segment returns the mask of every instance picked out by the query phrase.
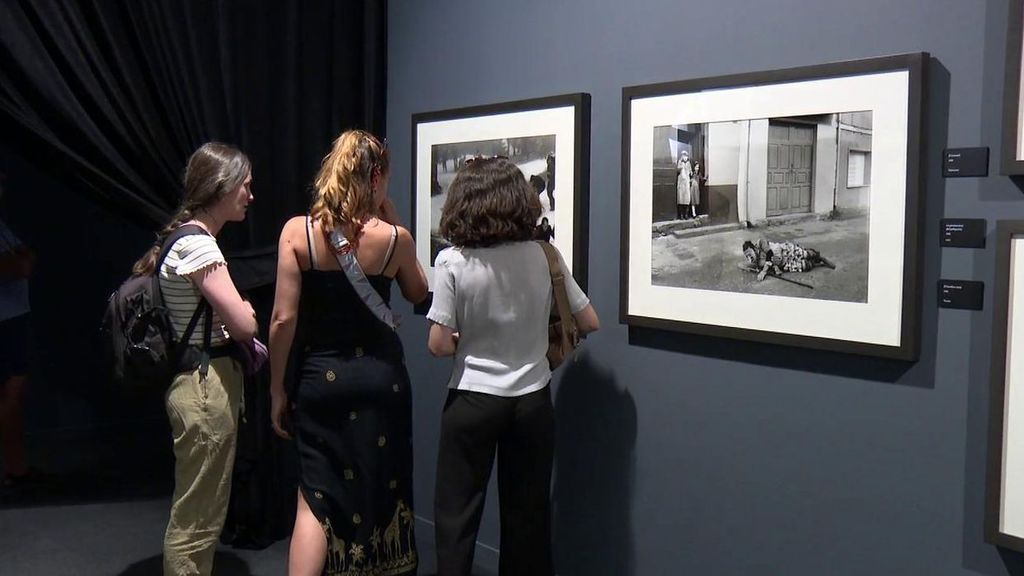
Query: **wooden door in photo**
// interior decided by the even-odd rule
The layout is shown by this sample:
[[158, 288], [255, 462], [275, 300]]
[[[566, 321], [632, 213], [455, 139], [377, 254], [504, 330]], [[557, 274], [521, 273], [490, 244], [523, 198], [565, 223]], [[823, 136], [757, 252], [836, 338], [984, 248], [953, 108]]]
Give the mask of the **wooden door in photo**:
[[813, 166], [815, 135], [814, 126], [771, 122], [769, 126], [767, 190], [767, 217], [811, 212], [811, 194], [813, 179]]

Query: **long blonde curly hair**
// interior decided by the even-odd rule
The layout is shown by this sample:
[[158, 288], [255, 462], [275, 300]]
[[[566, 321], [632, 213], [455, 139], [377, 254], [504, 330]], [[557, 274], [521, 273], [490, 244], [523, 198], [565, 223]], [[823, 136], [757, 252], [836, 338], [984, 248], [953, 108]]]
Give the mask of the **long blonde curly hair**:
[[373, 180], [389, 175], [389, 155], [385, 144], [369, 133], [362, 130], [348, 130], [340, 135], [334, 142], [330, 153], [324, 158], [314, 182], [315, 194], [310, 216], [319, 219], [324, 230], [332, 230], [336, 225], [350, 224], [352, 229], [350, 241], [357, 242], [364, 224], [377, 215], [378, 206], [374, 199]]

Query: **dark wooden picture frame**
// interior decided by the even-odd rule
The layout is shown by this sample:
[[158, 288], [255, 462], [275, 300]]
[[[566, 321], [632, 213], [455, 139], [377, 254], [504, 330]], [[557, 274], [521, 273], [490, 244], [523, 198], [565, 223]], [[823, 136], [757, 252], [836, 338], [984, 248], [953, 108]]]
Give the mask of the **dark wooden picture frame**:
[[[463, 159], [456, 154], [474, 155], [474, 144], [480, 144], [480, 154], [492, 154], [496, 145], [499, 153], [517, 162], [513, 149], [531, 149], [528, 145], [511, 144], [510, 139], [520, 143], [532, 139], [544, 139], [545, 145], [553, 146], [554, 155], [545, 161], [558, 164], [557, 170], [531, 156], [523, 175], [537, 183], [545, 213], [555, 220], [552, 241], [562, 253], [580, 287], [586, 290], [588, 274], [588, 253], [590, 134], [590, 95], [584, 92], [414, 114], [412, 118], [412, 230], [417, 243], [417, 254], [432, 283], [433, 257], [442, 239], [432, 238], [432, 230], [439, 211], [441, 188], [437, 171], [448, 171], [443, 175], [449, 182]], [[444, 167], [439, 166], [436, 146], [455, 157], [440, 159]], [[570, 213], [558, 212], [565, 206], [571, 207]], [[421, 305], [416, 311], [426, 312]]]
[[1024, 136], [1024, 117], [1021, 109], [1022, 53], [1024, 42], [1024, 0], [1010, 0], [1009, 7], [1005, 64], [1005, 76], [1003, 106], [1003, 127], [1000, 170], [1003, 175], [1024, 175], [1024, 146], [1021, 141]]
[[[622, 173], [620, 322], [631, 326], [749, 340], [914, 361], [918, 358], [921, 272], [919, 253], [922, 232], [921, 159], [927, 53], [913, 53], [877, 58], [630, 87], [622, 89]], [[871, 310], [876, 321], [887, 322], [885, 338], [851, 336], [853, 330], [868, 333], [872, 327], [853, 328], [850, 332], [837, 323], [828, 325], [829, 334], [816, 333], [815, 323], [828, 314], [805, 314], [797, 330], [788, 328], [783, 323], [766, 326], [768, 316], [757, 318], [759, 311], [803, 301], [816, 310], [840, 310], [859, 321], [850, 302], [830, 303], [824, 299], [778, 297], [759, 293], [687, 286], [656, 284], [654, 274], [658, 228], [655, 220], [658, 159], [663, 144], [658, 129], [670, 128], [681, 136], [718, 122], [774, 122], [776, 117], [799, 117], [804, 104], [808, 115], [832, 115], [838, 125], [840, 115], [868, 109], [877, 119], [870, 137], [884, 161], [901, 168], [879, 171], [878, 194], [903, 192], [899, 209], [884, 203], [875, 208], [876, 195], [868, 191], [871, 222], [865, 225], [865, 240], [874, 251], [864, 266], [865, 307], [881, 301], [886, 311]], [[887, 274], [878, 273], [876, 227], [885, 233], [878, 236], [902, 245], [902, 258], [897, 262], [878, 258]], [[880, 114], [872, 108], [844, 108], [844, 89], [827, 89], [829, 82], [867, 94], [861, 98], [879, 105]], [[734, 270], [743, 257], [739, 244], [723, 244], [721, 250]], [[759, 115], [741, 115], [748, 111], [773, 106], [784, 112]], [[738, 227], [756, 237], [757, 232], [750, 221], [739, 218]], [[874, 95], [878, 86], [897, 87], [888, 94]], [[709, 312], [707, 301], [721, 304], [717, 311]], [[736, 102], [737, 116], [730, 116], [729, 102]], [[874, 221], [889, 217], [885, 229]], [[805, 92], [812, 96], [805, 104], [799, 97]], [[736, 319], [740, 309], [753, 313]], [[799, 273], [778, 275], [798, 280]], [[787, 100], [776, 95], [793, 91]], [[905, 120], [892, 121], [905, 111]], [[839, 183], [840, 171], [836, 167], [835, 183]], [[836, 166], [841, 152], [834, 152]], [[670, 155], [682, 155], [673, 148]]]
[[[1006, 481], [1007, 459], [1024, 463], [1024, 450], [1009, 452], [1008, 448], [1022, 444], [1019, 438], [1007, 438], [1007, 430], [1010, 426], [1017, 430], [1019, 418], [1024, 418], [1024, 409], [1010, 412], [1014, 406], [1010, 401], [1011, 392], [1016, 399], [1016, 384], [1009, 381], [1008, 372], [1014, 359], [1009, 349], [1012, 344], [1010, 330], [1016, 328], [1012, 319], [1015, 305], [1024, 305], [1024, 298], [1015, 298], [1015, 293], [1020, 293], [1024, 286], [1014, 286], [1015, 276], [1019, 275], [1014, 246], [1015, 239], [1024, 241], [1024, 220], [998, 220], [996, 226], [996, 250], [990, 374], [990, 397], [985, 529], [985, 541], [1024, 553], [1024, 481], [1012, 492], [1004, 487]], [[1010, 519], [1003, 509], [1007, 497], [1021, 510]], [[1007, 529], [1003, 524], [1008, 521], [1019, 529]], [[1022, 475], [1014, 473], [1015, 479], [1024, 479]], [[1019, 265], [1024, 273], [1024, 264]]]

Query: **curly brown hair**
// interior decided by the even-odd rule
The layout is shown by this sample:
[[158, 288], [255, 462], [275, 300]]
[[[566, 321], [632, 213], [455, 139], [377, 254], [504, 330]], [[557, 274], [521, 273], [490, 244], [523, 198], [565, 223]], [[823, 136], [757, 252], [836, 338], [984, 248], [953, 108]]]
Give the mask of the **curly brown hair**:
[[439, 229], [440, 235], [456, 246], [471, 248], [487, 247], [509, 242], [531, 240], [542, 209], [538, 196], [526, 180], [522, 172], [514, 163], [504, 158], [489, 158], [476, 160], [460, 169], [450, 187], [442, 211]]

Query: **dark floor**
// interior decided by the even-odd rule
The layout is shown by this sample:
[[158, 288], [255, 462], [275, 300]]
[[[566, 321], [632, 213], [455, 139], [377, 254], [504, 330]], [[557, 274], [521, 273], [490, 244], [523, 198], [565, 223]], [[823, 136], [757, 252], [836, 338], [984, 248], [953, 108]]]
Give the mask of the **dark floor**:
[[[0, 573], [9, 576], [151, 576], [161, 574], [161, 544], [169, 503], [167, 497], [137, 501], [0, 509]], [[287, 574], [288, 539], [283, 539], [262, 550], [242, 550], [221, 545], [216, 558], [214, 572], [218, 576], [274, 576]], [[419, 575], [434, 575], [433, 541], [430, 526], [422, 520], [417, 523], [417, 538], [421, 560]], [[495, 576], [494, 572], [479, 567], [476, 576]]]
[[[0, 576], [145, 576], [160, 575], [162, 538], [168, 515], [172, 485], [172, 465], [153, 438], [163, 433], [159, 427], [149, 430], [141, 428], [145, 432], [128, 435], [114, 431], [40, 433], [29, 435], [29, 445], [33, 463], [48, 473], [39, 485], [0, 488]], [[284, 575], [287, 571], [288, 539], [272, 536], [259, 544], [243, 542], [249, 549], [220, 545], [213, 572], [218, 576]], [[435, 572], [432, 525], [425, 518], [417, 518], [416, 535], [421, 560], [418, 574], [429, 576]], [[497, 554], [493, 549], [482, 545], [478, 550], [476, 576], [494, 576]], [[291, 511], [281, 522], [280, 534], [290, 533]], [[236, 463], [236, 476], [244, 464]]]

